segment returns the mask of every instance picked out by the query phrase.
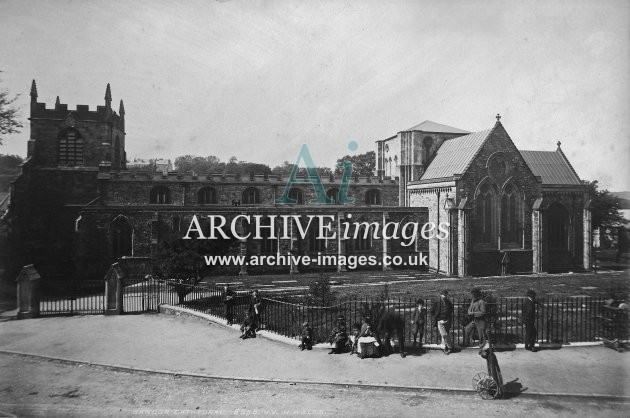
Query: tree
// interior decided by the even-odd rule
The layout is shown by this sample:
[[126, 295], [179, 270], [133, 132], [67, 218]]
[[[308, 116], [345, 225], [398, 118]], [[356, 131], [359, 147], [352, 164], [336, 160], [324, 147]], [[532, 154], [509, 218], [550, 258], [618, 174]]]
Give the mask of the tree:
[[19, 115], [18, 109], [13, 106], [13, 104], [20, 95], [10, 98], [8, 90], [2, 89], [0, 92], [0, 145], [2, 144], [5, 135], [7, 135], [19, 132], [23, 125], [16, 119], [20, 116]]
[[615, 227], [627, 222], [620, 211], [622, 203], [621, 199], [613, 195], [607, 190], [599, 190], [598, 180], [596, 180], [589, 183], [589, 190], [591, 198], [591, 202], [592, 224], [593, 228], [604, 227]]
[[308, 304], [315, 306], [320, 306], [322, 307], [331, 306], [335, 299], [335, 292], [332, 291], [331, 285], [329, 277], [321, 274], [318, 280], [314, 280], [309, 283], [309, 293], [307, 299]]
[[[376, 166], [376, 155], [374, 151], [370, 151], [364, 154], [352, 155], [354, 156], [347, 155], [337, 160], [337, 164], [342, 161], [346, 161], [352, 163], [352, 174], [360, 176], [373, 176]], [[335, 172], [337, 174], [341, 174], [343, 170], [339, 167], [336, 167]]]
[[23, 163], [23, 158], [17, 155], [8, 155], [0, 154], [0, 174], [17, 174], [19, 171], [19, 165]]
[[180, 304], [184, 302], [185, 296], [193, 290], [193, 286], [197, 284], [212, 271], [215, 266], [206, 264], [204, 255], [224, 255], [233, 250], [237, 242], [234, 238], [227, 240], [223, 239], [211, 240], [200, 239], [184, 240], [177, 234], [171, 232], [162, 240], [158, 249], [154, 266], [154, 274], [156, 278], [169, 281], [177, 294]]

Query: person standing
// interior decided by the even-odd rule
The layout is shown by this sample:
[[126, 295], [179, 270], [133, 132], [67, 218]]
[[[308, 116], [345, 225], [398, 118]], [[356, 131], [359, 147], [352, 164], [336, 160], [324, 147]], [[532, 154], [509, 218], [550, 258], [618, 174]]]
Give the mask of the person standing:
[[263, 308], [263, 302], [261, 297], [259, 294], [258, 290], [254, 290], [250, 300], [249, 312], [253, 319], [255, 324], [256, 331], [260, 330], [261, 326], [261, 316]]
[[431, 314], [433, 327], [437, 327], [441, 337], [444, 354], [449, 355], [453, 349], [453, 345], [448, 334], [452, 324], [453, 308], [453, 304], [448, 298], [448, 290], [442, 290], [439, 297], [432, 305]]
[[[417, 346], [422, 350], [423, 344], [423, 339], [425, 328], [425, 322], [426, 310], [423, 299], [418, 299], [416, 302], [416, 307], [413, 314], [411, 321], [412, 327], [413, 343], [413, 347]], [[417, 337], [419, 334], [419, 342], [417, 342]]]
[[224, 306], [224, 313], [227, 321], [227, 325], [233, 325], [233, 314], [234, 298], [235, 294], [234, 291], [229, 288], [229, 285], [225, 284], [222, 299]]
[[536, 299], [536, 294], [534, 290], [530, 289], [526, 292], [526, 298], [523, 305], [523, 323], [525, 327], [525, 349], [534, 352], [536, 352], [535, 344], [537, 335], [537, 330], [535, 326], [536, 318], [536, 306], [541, 304]]
[[486, 303], [482, 298], [482, 294], [480, 289], [476, 288], [471, 291], [473, 299], [469, 307], [468, 312], [469, 317], [471, 317], [471, 322], [465, 327], [464, 336], [464, 346], [471, 346], [472, 342], [473, 330], [476, 330], [479, 337], [479, 347], [484, 347], [486, 336], [486, 320], [487, 308]]

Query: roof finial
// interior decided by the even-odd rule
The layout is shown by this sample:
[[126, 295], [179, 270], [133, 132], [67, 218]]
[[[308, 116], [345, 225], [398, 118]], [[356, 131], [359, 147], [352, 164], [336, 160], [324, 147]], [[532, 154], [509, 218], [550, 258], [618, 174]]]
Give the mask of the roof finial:
[[123, 101], [121, 98], [119, 106], [119, 115], [122, 117], [124, 117], [125, 113], [124, 104], [123, 105]]
[[501, 115], [498, 113], [497, 112], [496, 119], [497, 119], [497, 123], [500, 123]]
[[561, 150], [561, 141], [557, 141], [557, 150]]
[[60, 104], [60, 99], [58, 95], [56, 98], [55, 104], [55, 108], [58, 108]]
[[34, 79], [33, 78], [32, 82], [30, 94], [31, 98], [31, 102], [36, 102], [38, 96], [36, 83]]
[[110, 84], [108, 83], [106, 88], [105, 99], [106, 107], [109, 108], [111, 107], [111, 93]]

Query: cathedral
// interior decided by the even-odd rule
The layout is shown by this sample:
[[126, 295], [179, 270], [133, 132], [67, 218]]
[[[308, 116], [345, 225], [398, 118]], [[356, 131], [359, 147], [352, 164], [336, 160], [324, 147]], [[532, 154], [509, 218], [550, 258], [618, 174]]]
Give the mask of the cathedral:
[[[293, 182], [288, 194], [292, 204], [278, 204], [290, 178], [271, 174], [239, 174], [182, 172], [165, 169], [127, 170], [125, 112], [122, 99], [116, 112], [112, 107], [112, 94], [108, 83], [103, 104], [92, 111], [86, 104], [70, 109], [58, 99], [51, 109], [38, 101], [37, 86], [33, 80], [30, 96], [30, 139], [20, 176], [12, 183], [10, 205], [6, 216], [13, 262], [19, 265], [34, 264], [43, 277], [102, 278], [110, 265], [125, 256], [152, 257], [166, 237], [185, 235], [193, 217], [220, 216], [231, 219], [262, 215], [269, 217], [320, 215], [331, 220], [330, 230], [340, 232], [350, 221], [365, 224], [367, 232], [389, 222], [446, 223], [449, 231], [445, 239], [419, 239], [410, 247], [397, 238], [368, 233], [322, 239], [312, 232], [298, 234], [298, 225], [291, 224], [288, 233], [281, 236], [268, 232], [257, 239], [239, 239], [234, 251], [240, 254], [372, 255], [380, 262], [371, 268], [389, 269], [382, 261], [394, 255], [409, 256], [425, 254], [429, 266], [414, 267], [454, 276], [515, 274], [589, 269], [591, 242], [589, 199], [587, 191], [558, 144], [555, 151], [518, 151], [499, 118], [489, 130], [474, 133], [428, 121], [376, 142], [377, 170], [374, 176], [345, 178], [333, 175], [320, 179], [328, 199], [326, 204], [313, 204], [319, 194], [309, 183]], [[243, 264], [224, 269], [223, 274], [247, 274], [308, 271], [313, 266], [250, 266]], [[343, 272], [345, 265], [326, 266]], [[249, 225], [239, 223], [240, 230], [248, 231]], [[350, 200], [338, 199], [345, 193]]]

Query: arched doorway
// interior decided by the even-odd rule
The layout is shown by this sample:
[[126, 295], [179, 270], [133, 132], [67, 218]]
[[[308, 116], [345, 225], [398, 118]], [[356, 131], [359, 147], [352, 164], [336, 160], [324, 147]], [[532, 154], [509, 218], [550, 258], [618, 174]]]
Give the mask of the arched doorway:
[[133, 255], [133, 228], [127, 219], [123, 216], [119, 216], [111, 223], [110, 228], [112, 247], [112, 255], [116, 258]]
[[570, 225], [569, 214], [563, 205], [556, 202], [550, 205], [547, 211], [547, 219], [546, 226], [547, 228], [546, 241], [548, 252], [549, 271], [558, 271], [567, 270], [572, 267], [572, 263], [569, 244], [569, 231]]

